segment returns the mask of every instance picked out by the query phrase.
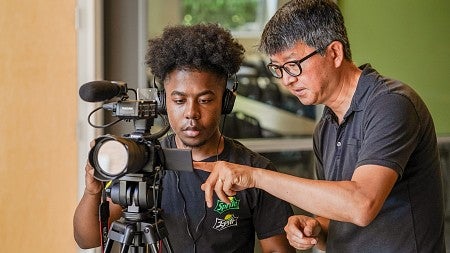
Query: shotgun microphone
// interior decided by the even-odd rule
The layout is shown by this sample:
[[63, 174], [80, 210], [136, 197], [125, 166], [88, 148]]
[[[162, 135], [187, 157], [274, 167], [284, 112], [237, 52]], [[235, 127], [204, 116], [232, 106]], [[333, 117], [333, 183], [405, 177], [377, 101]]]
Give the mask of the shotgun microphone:
[[87, 102], [99, 102], [108, 100], [118, 96], [127, 96], [127, 92], [128, 90], [126, 82], [120, 81], [108, 81], [104, 80], [102, 81], [93, 81], [86, 83], [81, 86], [79, 90], [79, 94], [82, 99]]

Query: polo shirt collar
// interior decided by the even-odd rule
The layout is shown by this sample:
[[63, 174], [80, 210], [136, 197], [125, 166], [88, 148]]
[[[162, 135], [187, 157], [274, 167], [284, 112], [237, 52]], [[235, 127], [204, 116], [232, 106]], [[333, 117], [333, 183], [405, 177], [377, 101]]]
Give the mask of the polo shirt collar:
[[[377, 78], [378, 74], [376, 70], [372, 68], [370, 64], [364, 64], [359, 67], [362, 71], [361, 75], [358, 81], [358, 83], [349, 108], [344, 117], [344, 121], [350, 115], [354, 112], [362, 111], [364, 107], [364, 102], [367, 98], [366, 97], [366, 93], [369, 92], [371, 84], [374, 83], [376, 78]], [[331, 117], [335, 117], [335, 115], [329, 107], [325, 107], [324, 112], [324, 116]]]

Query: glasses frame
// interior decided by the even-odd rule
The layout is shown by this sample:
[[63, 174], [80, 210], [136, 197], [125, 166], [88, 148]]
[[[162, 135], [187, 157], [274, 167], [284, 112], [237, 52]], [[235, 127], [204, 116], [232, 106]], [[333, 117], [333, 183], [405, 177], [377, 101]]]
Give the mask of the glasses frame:
[[[281, 79], [283, 76], [283, 70], [288, 74], [293, 77], [296, 77], [302, 74], [302, 68], [300, 64], [316, 54], [320, 53], [319, 52], [319, 50], [315, 50], [301, 59], [299, 60], [289, 61], [280, 66], [276, 64], [270, 63], [266, 66], [270, 73], [276, 78]], [[287, 69], [285, 67], [286, 64], [292, 64], [292, 63], [298, 66], [299, 70], [299, 72], [298, 74], [294, 74], [292, 73]], [[272, 73], [271, 68], [275, 69], [279, 69], [281, 70], [280, 74], [282, 75], [278, 76], [273, 72]]]

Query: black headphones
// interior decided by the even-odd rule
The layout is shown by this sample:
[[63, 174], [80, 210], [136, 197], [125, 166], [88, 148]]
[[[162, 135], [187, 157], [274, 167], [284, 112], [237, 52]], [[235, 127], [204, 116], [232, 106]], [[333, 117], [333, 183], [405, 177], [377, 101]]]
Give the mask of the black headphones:
[[[235, 74], [234, 76], [234, 80], [232, 89], [227, 89], [229, 88], [225, 87], [225, 91], [223, 96], [222, 99], [222, 106], [221, 113], [226, 115], [231, 113], [233, 109], [236, 97], [235, 91], [236, 93], [238, 86], [237, 76]], [[164, 89], [158, 91], [159, 104], [158, 107], [158, 112], [165, 115], [167, 114], [166, 107], [166, 98]], [[155, 79], [154, 80], [154, 84], [156, 88], [156, 86]]]

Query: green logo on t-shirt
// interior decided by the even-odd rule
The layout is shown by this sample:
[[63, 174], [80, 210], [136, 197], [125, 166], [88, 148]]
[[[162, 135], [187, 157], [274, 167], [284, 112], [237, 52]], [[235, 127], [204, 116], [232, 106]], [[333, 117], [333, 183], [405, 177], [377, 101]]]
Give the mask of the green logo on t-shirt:
[[220, 214], [222, 214], [222, 213], [232, 209], [238, 210], [239, 208], [239, 204], [240, 200], [235, 197], [229, 197], [229, 199], [231, 203], [229, 204], [226, 203], [221, 201], [222, 200], [217, 200], [214, 210]]

